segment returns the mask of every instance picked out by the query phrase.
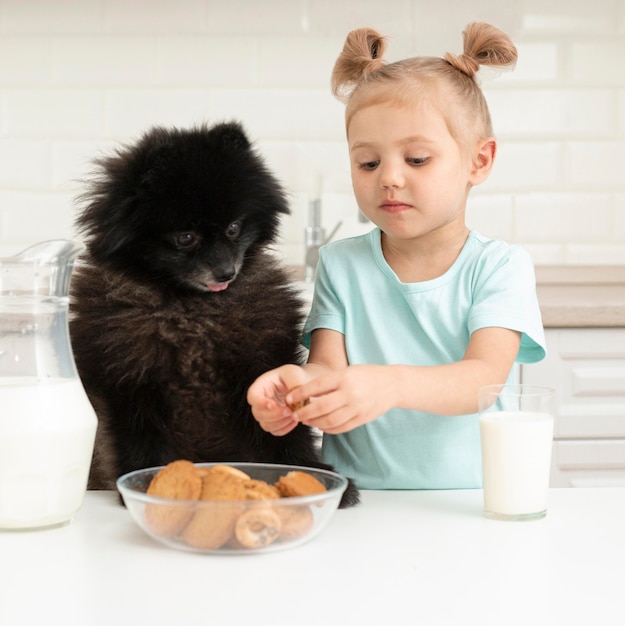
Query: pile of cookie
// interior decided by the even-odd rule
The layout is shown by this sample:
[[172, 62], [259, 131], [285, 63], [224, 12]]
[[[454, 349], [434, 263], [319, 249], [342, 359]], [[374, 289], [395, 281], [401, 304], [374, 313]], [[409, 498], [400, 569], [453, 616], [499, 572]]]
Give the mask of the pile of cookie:
[[152, 479], [146, 492], [150, 495], [189, 501], [212, 501], [216, 506], [201, 506], [194, 503], [146, 504], [145, 513], [146, 524], [157, 536], [180, 539], [194, 548], [206, 550], [225, 549], [261, 549], [277, 541], [291, 541], [307, 533], [313, 525], [313, 513], [308, 505], [286, 506], [271, 506], [268, 501], [295, 496], [309, 495], [326, 491], [325, 486], [312, 475], [303, 471], [290, 471], [272, 484], [252, 478], [237, 468], [226, 465], [199, 467], [187, 460], [177, 460], [162, 468]]

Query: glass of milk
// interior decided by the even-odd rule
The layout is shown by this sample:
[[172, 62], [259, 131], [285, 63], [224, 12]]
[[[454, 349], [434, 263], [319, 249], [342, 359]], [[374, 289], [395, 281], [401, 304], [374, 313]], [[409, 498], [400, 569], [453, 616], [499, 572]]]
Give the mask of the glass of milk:
[[517, 384], [491, 385], [480, 388], [478, 395], [483, 472], [484, 514], [488, 519], [507, 520], [530, 520], [543, 518], [546, 514], [554, 427], [554, 389], [545, 387]]

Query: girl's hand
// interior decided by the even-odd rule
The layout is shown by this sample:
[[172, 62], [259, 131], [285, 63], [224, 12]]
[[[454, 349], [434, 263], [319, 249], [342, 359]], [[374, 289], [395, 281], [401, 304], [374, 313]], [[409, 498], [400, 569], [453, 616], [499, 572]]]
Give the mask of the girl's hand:
[[305, 382], [309, 379], [303, 368], [296, 365], [286, 365], [266, 372], [254, 381], [248, 390], [247, 401], [251, 405], [252, 413], [262, 429], [276, 436], [284, 435], [291, 431], [298, 423], [294, 416], [293, 412], [286, 404], [285, 397], [289, 391]]
[[395, 407], [441, 415], [463, 415], [477, 412], [477, 391], [480, 386], [493, 382], [505, 382], [519, 349], [522, 333], [504, 328], [490, 327], [474, 331], [462, 360], [456, 362], [429, 366], [403, 365], [348, 365], [343, 334], [327, 329], [318, 329], [312, 333], [309, 361], [306, 366], [306, 376], [293, 382], [285, 400], [289, 405], [297, 405], [310, 398], [310, 403], [295, 410], [291, 418], [330, 434], [340, 434], [372, 421]]
[[373, 365], [353, 365], [328, 374], [323, 374], [289, 392], [286, 396], [286, 402], [294, 406], [310, 398], [310, 403], [296, 410], [292, 415], [296, 420], [330, 434], [344, 433], [375, 419], [395, 406], [394, 387], [392, 368]]

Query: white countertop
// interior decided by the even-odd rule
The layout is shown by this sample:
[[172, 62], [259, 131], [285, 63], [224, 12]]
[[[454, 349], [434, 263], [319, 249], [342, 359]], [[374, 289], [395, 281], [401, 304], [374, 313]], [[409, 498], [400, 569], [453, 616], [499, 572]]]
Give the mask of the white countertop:
[[253, 625], [316, 625], [405, 624], [429, 626], [470, 624], [493, 625], [623, 625], [625, 619], [625, 488], [551, 489], [548, 516], [541, 521], [501, 522], [482, 518], [482, 493], [478, 490], [456, 491], [364, 492], [360, 507], [338, 511], [319, 537], [298, 548], [266, 555], [210, 556], [169, 550], [152, 541], [137, 528], [113, 492], [88, 492], [83, 506], [71, 524], [53, 530], [0, 533], [0, 623], [4, 626], [59, 624], [66, 626]]

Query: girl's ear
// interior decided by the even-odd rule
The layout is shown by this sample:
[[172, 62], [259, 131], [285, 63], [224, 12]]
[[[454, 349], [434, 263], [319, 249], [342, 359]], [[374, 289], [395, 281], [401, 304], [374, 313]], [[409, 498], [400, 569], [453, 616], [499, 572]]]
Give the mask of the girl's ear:
[[486, 180], [490, 173], [493, 166], [497, 149], [496, 139], [490, 138], [479, 143], [476, 147], [473, 158], [473, 165], [470, 176], [470, 184], [477, 185]]

